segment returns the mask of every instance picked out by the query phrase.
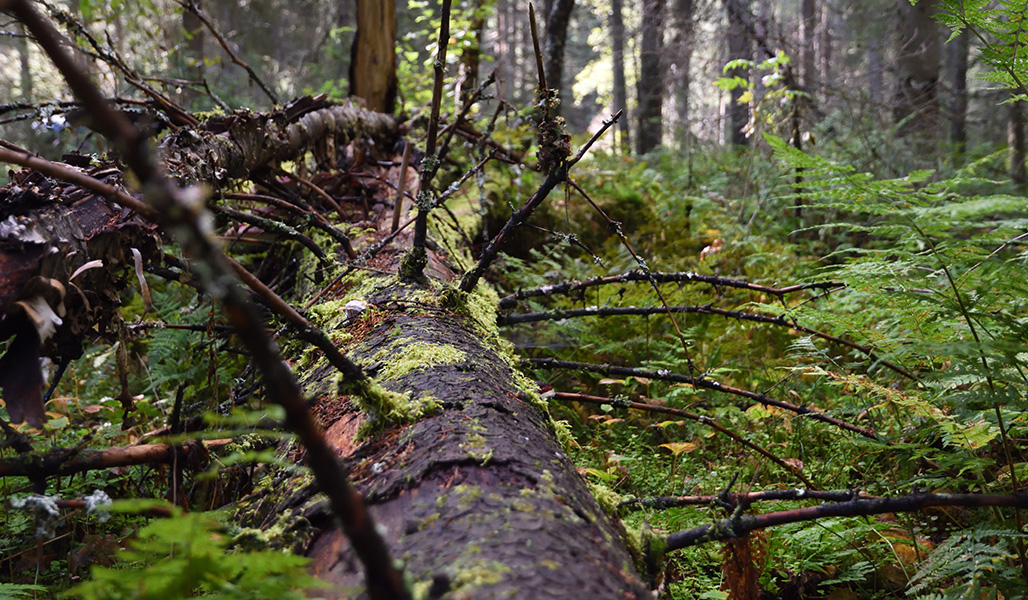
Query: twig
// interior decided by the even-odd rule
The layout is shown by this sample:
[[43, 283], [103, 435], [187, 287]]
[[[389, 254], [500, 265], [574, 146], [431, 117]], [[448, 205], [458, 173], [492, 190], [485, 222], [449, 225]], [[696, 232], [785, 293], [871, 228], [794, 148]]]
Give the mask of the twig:
[[228, 199], [264, 202], [291, 212], [301, 215], [313, 226], [325, 232], [344, 248], [352, 248], [352, 242], [346, 234], [332, 225], [324, 216], [301, 201], [295, 203], [272, 196], [257, 194], [229, 193], [223, 193], [221, 197]]
[[[568, 182], [605, 220], [609, 229], [613, 231], [639, 266], [641, 271], [648, 274], [649, 270], [645, 262], [634, 250], [622, 230], [620, 223], [613, 221], [599, 205], [595, 203], [587, 193], [575, 182], [569, 177]], [[698, 371], [692, 360], [689, 349], [690, 345], [686, 339], [676, 319], [670, 309], [657, 281], [649, 276], [649, 281], [672, 325], [675, 331], [684, 352], [687, 367], [691, 376], [695, 375]], [[621, 113], [617, 115], [597, 133], [602, 133]], [[582, 151], [576, 159], [580, 158]]]
[[916, 376], [899, 366], [879, 358], [872, 348], [786, 320], [784, 315], [771, 316], [741, 311], [728, 310], [708, 305], [677, 305], [657, 307], [590, 307], [579, 309], [567, 309], [498, 316], [498, 324], [502, 326], [523, 323], [594, 316], [654, 315], [667, 313], [706, 314], [779, 326], [795, 330], [862, 352], [876, 364], [880, 364], [909, 379], [916, 381]]
[[[789, 501], [818, 500], [832, 502], [845, 502], [857, 499], [868, 499], [875, 498], [855, 490], [825, 491], [802, 489], [786, 489], [756, 492], [728, 494], [728, 502], [734, 506], [748, 506], [761, 501]], [[718, 495], [694, 495], [690, 496], [668, 496], [635, 498], [621, 502], [618, 507], [623, 510], [643, 510], [647, 509], [658, 510], [686, 506], [702, 506], [712, 504], [718, 499]]]
[[0, 460], [0, 477], [25, 476], [39, 477], [62, 476], [87, 471], [144, 464], [171, 463], [177, 451], [184, 458], [203, 449], [222, 447], [234, 441], [229, 439], [178, 444], [148, 444], [113, 448], [91, 451], [83, 450], [70, 455], [67, 450], [61, 449], [43, 455], [29, 454]]
[[666, 538], [666, 550], [671, 551], [708, 542], [741, 537], [752, 531], [783, 524], [813, 520], [836, 516], [857, 516], [899, 512], [912, 512], [938, 506], [982, 507], [988, 506], [1028, 508], [1028, 494], [912, 494], [904, 497], [882, 498], [861, 498], [845, 502], [840, 502], [758, 515], [743, 515], [672, 534]]
[[[640, 402], [628, 401], [626, 407], [636, 410], [672, 415], [695, 421], [719, 432], [746, 447], [764, 456], [804, 483], [809, 489], [818, 489], [803, 473], [802, 470], [788, 463], [761, 446], [746, 439], [721, 425], [711, 418], [706, 416], [679, 409]], [[573, 393], [564, 393], [558, 392], [553, 397], [560, 400], [583, 402], [595, 404], [621, 406], [622, 404], [616, 399]]]
[[225, 206], [211, 205], [210, 209], [228, 216], [234, 220], [251, 225], [272, 233], [277, 233], [289, 239], [295, 240], [308, 249], [321, 261], [326, 260], [326, 253], [309, 237], [289, 226], [281, 222], [246, 213]]
[[278, 105], [279, 101], [276, 96], [251, 67], [243, 61], [233, 52], [225, 39], [207, 18], [193, 1], [184, 1], [180, 0], [178, 4], [198, 18], [215, 37], [232, 61], [234, 63], [246, 70], [250, 79], [259, 86], [268, 97], [274, 105]]
[[422, 277], [427, 261], [425, 248], [427, 237], [427, 217], [432, 208], [432, 181], [441, 163], [441, 157], [436, 154], [436, 149], [442, 96], [443, 80], [445, 74], [446, 56], [449, 35], [451, 0], [443, 0], [440, 13], [441, 24], [437, 44], [437, 53], [434, 63], [433, 93], [426, 140], [425, 157], [421, 164], [421, 174], [417, 196], [415, 200], [417, 211], [411, 251], [404, 259], [401, 274], [404, 278], [416, 279]]
[[839, 282], [819, 282], [789, 286], [781, 288], [760, 285], [740, 280], [701, 274], [694, 272], [647, 272], [637, 269], [619, 275], [600, 277], [579, 281], [572, 281], [526, 290], [520, 290], [501, 299], [499, 305], [502, 309], [514, 306], [520, 300], [534, 297], [568, 293], [602, 285], [609, 285], [627, 282], [648, 282], [651, 278], [661, 283], [702, 283], [711, 285], [744, 289], [780, 297], [788, 294], [807, 289], [820, 289], [846, 287]]
[[722, 384], [709, 378], [694, 377], [663, 371], [650, 371], [636, 368], [565, 361], [547, 358], [543, 359], [528, 358], [522, 361], [536, 368], [549, 369], [572, 369], [608, 375], [631, 376], [689, 384], [696, 388], [707, 389], [750, 399], [764, 405], [775, 406], [858, 434], [869, 439], [880, 441], [872, 430], [860, 427], [830, 416], [825, 413], [771, 398], [764, 394]]
[[407, 172], [413, 144], [406, 142], [404, 148], [398, 180], [397, 187], [397, 194], [394, 203], [391, 226], [391, 232], [395, 232], [398, 229], [403, 207], [406, 186]]

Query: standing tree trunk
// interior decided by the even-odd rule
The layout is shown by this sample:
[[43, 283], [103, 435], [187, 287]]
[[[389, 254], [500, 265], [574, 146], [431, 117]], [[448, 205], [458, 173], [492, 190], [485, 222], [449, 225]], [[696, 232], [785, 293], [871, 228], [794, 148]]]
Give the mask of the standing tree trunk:
[[[753, 56], [751, 40], [746, 30], [746, 20], [744, 12], [748, 10], [748, 0], [725, 0], [728, 22], [727, 40], [729, 61], [742, 59], [751, 60]], [[747, 105], [739, 102], [745, 90], [741, 87], [731, 89], [725, 137], [731, 144], [738, 146], [748, 145], [748, 140], [745, 130], [749, 120], [749, 111]], [[744, 68], [737, 68], [729, 71], [727, 76], [749, 79], [749, 70]]]
[[[544, 54], [547, 85], [550, 89], [557, 90], [560, 97], [564, 100], [563, 87], [563, 73], [565, 49], [568, 28], [572, 11], [574, 6], [574, 0], [556, 0], [552, 2], [552, 7], [547, 14], [546, 24]], [[560, 113], [559, 105], [555, 112]]]
[[818, 61], [819, 69], [818, 94], [823, 96], [832, 84], [833, 78], [832, 74], [833, 34], [834, 30], [833, 23], [833, 13], [826, 4], [822, 2], [819, 29], [817, 36]]
[[929, 154], [934, 153], [938, 126], [938, 102], [937, 93], [940, 70], [941, 43], [938, 26], [932, 17], [937, 11], [937, 0], [923, 0], [914, 5], [908, 0], [896, 0], [899, 12], [899, 33], [896, 64], [898, 79], [894, 107], [894, 119], [902, 124], [899, 131], [901, 135], [915, 135], [922, 146], [920, 150]]
[[801, 0], [800, 13], [800, 27], [801, 83], [803, 90], [810, 94], [816, 94], [817, 76], [815, 42], [816, 15], [817, 11], [815, 0]]
[[678, 105], [678, 118], [679, 146], [684, 150], [688, 147], [690, 134], [689, 121], [690, 114], [689, 109], [691, 78], [691, 60], [694, 44], [693, 8], [694, 0], [675, 0], [675, 36], [673, 57], [671, 61], [674, 68], [676, 101]]
[[650, 152], [662, 143], [663, 133], [662, 107], [664, 95], [664, 79], [661, 64], [663, 45], [663, 21], [665, 17], [665, 0], [642, 0], [642, 21], [638, 76], [637, 80], [638, 116], [637, 153], [642, 154]]
[[456, 82], [457, 88], [458, 112], [463, 104], [474, 92], [478, 86], [480, 61], [485, 21], [485, 14], [484, 0], [478, 0], [474, 7], [470, 16], [470, 25], [473, 32], [473, 40], [462, 49], [459, 61], [458, 74]]
[[396, 13], [394, 0], [357, 0], [357, 29], [352, 48], [350, 74], [350, 93], [363, 99], [370, 110], [389, 113], [394, 112], [397, 89], [396, 60], [395, 50], [397, 30]]
[[1009, 174], [1012, 181], [1019, 186], [1024, 186], [1028, 181], [1028, 175], [1026, 175], [1026, 148], [1024, 122], [1024, 101], [1015, 101], [1007, 104], [1007, 128], [1009, 152]]
[[[24, 37], [15, 37], [15, 44], [18, 52], [20, 69], [20, 95], [22, 100], [26, 102], [31, 102], [33, 94], [33, 81], [31, 67], [28, 40]], [[27, 35], [27, 31], [23, 26], [19, 28], [22, 35]]]
[[967, 83], [967, 77], [969, 46], [969, 33], [965, 29], [949, 44], [948, 76], [951, 93], [949, 110], [950, 116], [950, 140], [953, 164], [958, 166], [965, 152], [967, 139], [966, 122], [968, 102]]
[[625, 34], [623, 16], [623, 0], [612, 0], [609, 21], [611, 32], [613, 72], [613, 90], [614, 104], [613, 109], [615, 113], [619, 110], [624, 111], [617, 125], [620, 149], [627, 153], [631, 147], [630, 124], [627, 106], [627, 90], [625, 74], [624, 51]]

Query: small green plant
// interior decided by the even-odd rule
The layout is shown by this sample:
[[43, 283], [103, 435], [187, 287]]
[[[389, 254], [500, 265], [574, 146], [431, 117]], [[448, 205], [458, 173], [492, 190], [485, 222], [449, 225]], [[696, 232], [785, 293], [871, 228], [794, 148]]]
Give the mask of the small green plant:
[[173, 517], [154, 521], [140, 530], [136, 538], [128, 543], [129, 547], [118, 554], [119, 567], [93, 567], [90, 580], [68, 591], [66, 596], [92, 600], [173, 600], [200, 596], [230, 600], [275, 599], [303, 600], [316, 581], [306, 573], [307, 559], [287, 553], [272, 551], [243, 552], [230, 547], [231, 536], [217, 513], [176, 513]]

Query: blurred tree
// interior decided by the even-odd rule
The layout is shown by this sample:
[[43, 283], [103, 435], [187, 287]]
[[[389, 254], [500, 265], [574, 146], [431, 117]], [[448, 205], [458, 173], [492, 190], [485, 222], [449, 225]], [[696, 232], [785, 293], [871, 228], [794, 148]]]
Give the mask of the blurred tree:
[[[749, 0], [725, 0], [725, 7], [728, 21], [727, 44], [729, 62], [739, 60], [752, 60], [753, 56], [752, 41], [746, 27], [746, 19], [749, 8]], [[740, 101], [745, 91], [744, 86], [736, 86], [731, 90], [727, 114], [725, 140], [731, 144], [741, 146], [748, 144], [745, 128], [749, 120], [748, 105]], [[737, 67], [728, 71], [727, 76], [749, 79], [749, 69], [742, 67]]]
[[938, 9], [937, 0], [923, 0], [912, 6], [909, 0], [895, 0], [899, 14], [896, 63], [898, 79], [894, 97], [893, 111], [895, 120], [901, 124], [900, 134], [906, 136], [915, 134], [922, 143], [921, 152], [933, 149], [936, 141], [939, 115], [937, 91], [940, 74], [941, 41], [939, 26], [933, 18]]
[[967, 83], [968, 58], [969, 50], [969, 33], [964, 29], [948, 46], [948, 61], [947, 76], [950, 94], [949, 112], [950, 124], [950, 140], [954, 164], [959, 164], [966, 149], [967, 138], [966, 121], [968, 104]]
[[[547, 4], [553, 4], [546, 15], [546, 27], [544, 53], [545, 70], [548, 88], [559, 91], [561, 98], [565, 97], [563, 86], [563, 74], [565, 50], [568, 28], [574, 6], [574, 0], [557, 0]], [[555, 110], [559, 113], [560, 107]]]
[[664, 96], [664, 72], [662, 68], [663, 34], [663, 27], [665, 16], [665, 0], [642, 0], [642, 26], [640, 34], [639, 69], [637, 82], [638, 108], [638, 118], [637, 153], [644, 154], [651, 151], [661, 144], [663, 135], [663, 124], [662, 107]]
[[[624, 60], [625, 42], [625, 32], [623, 16], [623, 0], [611, 0], [611, 8], [609, 14], [609, 24], [611, 35], [611, 43], [613, 70], [613, 94], [614, 102], [613, 111], [624, 111], [618, 123], [619, 139], [620, 147], [627, 152], [631, 146], [630, 124], [627, 103], [627, 89], [625, 77], [625, 64]], [[688, 2], [692, 0], [684, 0]]]
[[357, 0], [357, 30], [352, 49], [350, 73], [350, 89], [352, 95], [362, 98], [370, 110], [392, 113], [395, 109], [395, 103], [397, 90], [396, 57], [397, 22], [395, 4], [394, 0]]

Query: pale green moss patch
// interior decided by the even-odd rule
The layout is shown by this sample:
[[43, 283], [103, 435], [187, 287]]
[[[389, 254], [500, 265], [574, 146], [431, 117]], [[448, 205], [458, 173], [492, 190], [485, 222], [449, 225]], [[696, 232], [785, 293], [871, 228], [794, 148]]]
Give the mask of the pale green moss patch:
[[471, 560], [465, 565], [461, 565], [453, 581], [451, 592], [454, 597], [461, 597], [461, 591], [465, 589], [472, 591], [486, 586], [500, 584], [508, 574], [512, 573], [512, 569], [501, 562], [481, 559], [483, 560]]
[[466, 359], [465, 354], [454, 346], [445, 344], [431, 344], [422, 341], [406, 343], [398, 339], [391, 347], [376, 354], [374, 358], [380, 361], [392, 354], [391, 359], [386, 362], [379, 373], [379, 379], [386, 381], [396, 379], [411, 372], [433, 366], [463, 363]]

